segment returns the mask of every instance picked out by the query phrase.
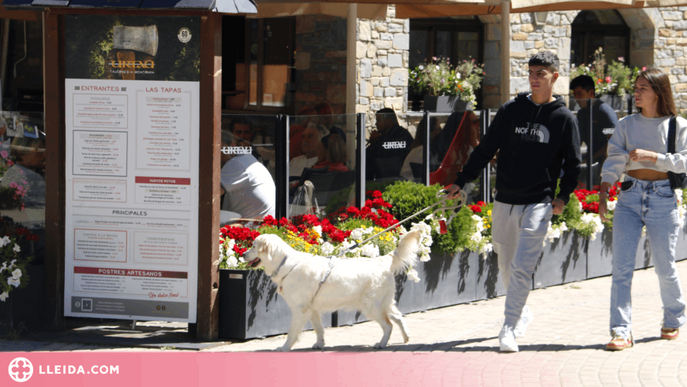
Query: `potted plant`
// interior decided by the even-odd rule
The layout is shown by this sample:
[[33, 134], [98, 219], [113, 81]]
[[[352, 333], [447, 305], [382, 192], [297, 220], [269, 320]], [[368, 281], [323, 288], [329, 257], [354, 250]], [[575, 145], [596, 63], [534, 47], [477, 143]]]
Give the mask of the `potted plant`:
[[571, 80], [580, 75], [587, 75], [592, 77], [595, 81], [595, 96], [608, 104], [615, 110], [626, 110], [628, 97], [632, 92], [632, 86], [640, 69], [627, 67], [623, 57], [619, 57], [608, 65], [602, 47], [594, 52], [594, 61], [589, 65], [582, 64], [578, 67], [572, 66], [571, 71]]
[[473, 60], [465, 60], [456, 65], [452, 65], [447, 58], [435, 58], [431, 62], [423, 64], [409, 70], [409, 90], [412, 95], [424, 95], [424, 110], [440, 112], [449, 112], [457, 110], [468, 110], [474, 108], [476, 101], [475, 92], [480, 86], [481, 80], [484, 74], [482, 65], [478, 64]]
[[[31, 328], [40, 326], [41, 305], [39, 301], [42, 296], [42, 285], [43, 265], [30, 265], [32, 258], [28, 253], [31, 249], [31, 244], [39, 238], [23, 226], [15, 224], [10, 217], [1, 217], [0, 222], [0, 332], [6, 333], [18, 333], [24, 328]], [[34, 277], [35, 286], [28, 288], [29, 277]]]

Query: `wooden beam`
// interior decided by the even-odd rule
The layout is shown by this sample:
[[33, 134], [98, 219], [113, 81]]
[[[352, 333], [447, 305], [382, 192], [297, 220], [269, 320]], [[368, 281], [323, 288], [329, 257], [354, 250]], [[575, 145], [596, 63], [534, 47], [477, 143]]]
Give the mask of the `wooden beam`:
[[64, 311], [65, 231], [65, 113], [64, 88], [64, 28], [63, 17], [49, 11], [43, 13], [43, 30], [44, 116], [46, 139], [46, 166], [45, 170], [46, 194], [45, 229], [46, 246], [45, 253], [45, 278], [44, 294], [46, 325], [54, 330], [63, 330], [65, 324]]
[[39, 11], [23, 10], [8, 10], [3, 7], [0, 7], [0, 18], [5, 19], [17, 20], [28, 21], [32, 21], [36, 22], [38, 21], [42, 21], [41, 13]]
[[219, 183], [221, 176], [220, 154], [221, 142], [221, 77], [222, 65], [221, 61], [222, 31], [221, 14], [207, 13], [201, 19], [200, 76], [200, 124], [199, 197], [198, 242], [198, 293], [197, 316], [197, 339], [205, 341], [218, 339], [218, 308], [219, 270], [215, 263], [219, 258], [220, 190]]

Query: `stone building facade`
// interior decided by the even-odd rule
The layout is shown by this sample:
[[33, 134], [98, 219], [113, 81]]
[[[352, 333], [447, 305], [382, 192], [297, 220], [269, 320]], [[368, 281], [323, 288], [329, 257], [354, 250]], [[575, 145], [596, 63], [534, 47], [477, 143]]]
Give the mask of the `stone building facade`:
[[[374, 119], [374, 111], [384, 107], [392, 108], [399, 114], [407, 111], [408, 44], [410, 37], [410, 25], [408, 19], [396, 19], [394, 7], [390, 5], [387, 21], [358, 20], [357, 55], [358, 83], [356, 101], [356, 111], [368, 113], [368, 122]], [[630, 29], [630, 47], [629, 64], [633, 67], [655, 66], [664, 69], [670, 76], [677, 108], [682, 113], [687, 113], [687, 7], [664, 7], [660, 8], [625, 9], [617, 11]], [[572, 23], [580, 11], [559, 11], [546, 13], [545, 20], [537, 19], [534, 13], [511, 13], [510, 65], [511, 69], [510, 98], [518, 92], [530, 90], [527, 75], [527, 62], [530, 56], [542, 50], [554, 51], [561, 60], [560, 78], [555, 87], [555, 93], [567, 96], [570, 79]], [[500, 87], [501, 83], [501, 32], [500, 15], [478, 16], [484, 27], [484, 62], [486, 75], [483, 80], [481, 106], [487, 108], [498, 108], [501, 103]]]

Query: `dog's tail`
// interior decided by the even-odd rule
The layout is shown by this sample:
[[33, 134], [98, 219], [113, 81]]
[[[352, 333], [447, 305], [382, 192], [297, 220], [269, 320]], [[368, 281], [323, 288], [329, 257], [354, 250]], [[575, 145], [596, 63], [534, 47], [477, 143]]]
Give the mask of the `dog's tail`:
[[406, 269], [408, 266], [412, 266], [416, 264], [418, 259], [417, 253], [421, 242], [421, 234], [419, 230], [415, 230], [404, 235], [400, 241], [395, 251], [391, 253], [393, 260], [390, 268], [392, 272], [397, 273]]

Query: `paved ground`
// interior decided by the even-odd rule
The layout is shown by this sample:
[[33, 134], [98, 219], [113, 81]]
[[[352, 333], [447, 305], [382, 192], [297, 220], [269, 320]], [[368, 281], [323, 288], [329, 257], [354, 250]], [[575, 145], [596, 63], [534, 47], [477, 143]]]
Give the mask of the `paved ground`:
[[[657, 280], [653, 268], [635, 272], [633, 291], [635, 348], [619, 352], [609, 352], [602, 350], [608, 340], [610, 277], [606, 277], [533, 291], [528, 301], [535, 318], [524, 338], [518, 339], [521, 352], [514, 354], [498, 354], [498, 332], [503, 321], [503, 297], [405, 316], [412, 338], [404, 345], [398, 329], [394, 329], [387, 352], [411, 352], [419, 355], [430, 353], [441, 356], [426, 357], [418, 356], [408, 380], [440, 375], [438, 384], [468, 385], [507, 386], [687, 386], [687, 330], [675, 341], [659, 340], [662, 312]], [[372, 346], [381, 336], [381, 330], [376, 323], [368, 322], [349, 327], [329, 328], [325, 330], [326, 352], [374, 352]], [[51, 341], [0, 341], [0, 351], [148, 351], [173, 350], [174, 343], [155, 348], [125, 347], [114, 345], [79, 344]], [[285, 335], [236, 343], [205, 343], [196, 349], [204, 353], [262, 351], [271, 351], [283, 343]], [[308, 351], [315, 340], [314, 332], [304, 332], [295, 347], [298, 352]], [[687, 260], [678, 264], [683, 283], [687, 283]], [[147, 323], [153, 334], [155, 323]], [[184, 328], [165, 326], [169, 330]]]

